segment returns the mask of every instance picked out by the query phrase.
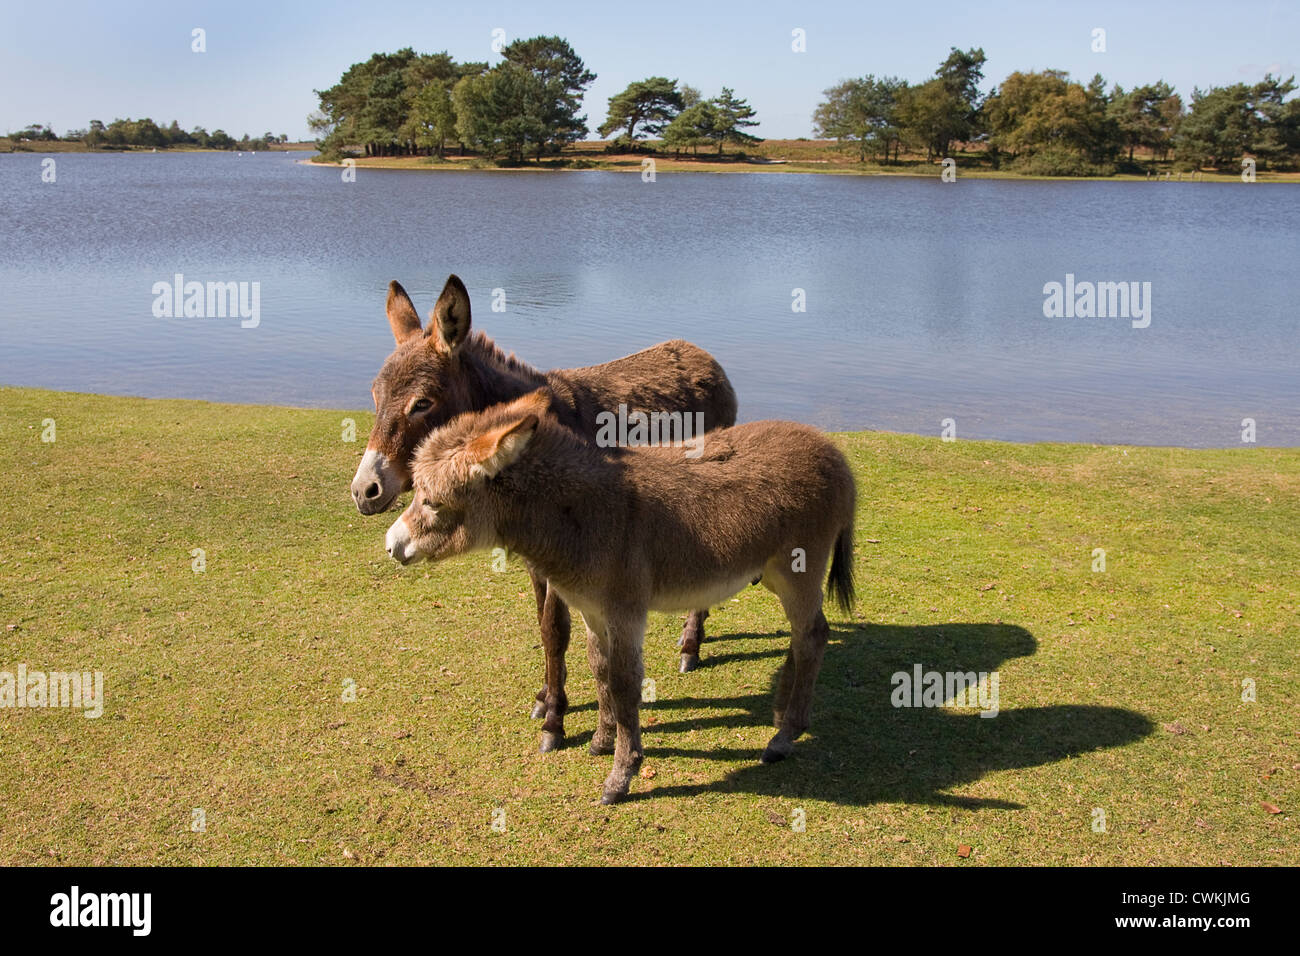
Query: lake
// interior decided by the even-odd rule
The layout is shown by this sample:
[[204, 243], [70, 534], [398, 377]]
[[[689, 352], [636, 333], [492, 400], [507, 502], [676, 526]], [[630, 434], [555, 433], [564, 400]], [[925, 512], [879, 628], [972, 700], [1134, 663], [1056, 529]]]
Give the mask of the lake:
[[[791, 418], [831, 429], [879, 429], [937, 435], [951, 418], [958, 438], [1207, 446], [1240, 445], [1243, 418], [1255, 419], [1260, 444], [1300, 445], [1300, 372], [1297, 368], [1300, 230], [1300, 187], [1259, 183], [1049, 182], [784, 174], [661, 174], [651, 183], [632, 172], [359, 171], [349, 184], [336, 169], [304, 165], [302, 153], [58, 154], [54, 182], [42, 182], [42, 155], [0, 155], [0, 383], [69, 390], [339, 408], [370, 407], [369, 383], [393, 345], [383, 312], [387, 281], [398, 278], [426, 316], [449, 271], [459, 273], [472, 293], [474, 326], [540, 368], [598, 363], [673, 337], [687, 338], [716, 354], [738, 389], [741, 419]], [[258, 283], [260, 306], [257, 327], [243, 328], [239, 317], [157, 317], [154, 285], [184, 280]], [[1046, 283], [1132, 283], [1147, 317], [1046, 317]]]

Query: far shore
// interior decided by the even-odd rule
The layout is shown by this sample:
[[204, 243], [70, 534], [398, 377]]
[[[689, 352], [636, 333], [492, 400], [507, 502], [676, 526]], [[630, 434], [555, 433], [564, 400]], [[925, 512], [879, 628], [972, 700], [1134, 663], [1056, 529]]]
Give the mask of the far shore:
[[[609, 152], [602, 142], [582, 142], [554, 158], [503, 166], [476, 155], [363, 157], [353, 159], [356, 168], [393, 170], [527, 172], [582, 171], [593, 170], [639, 174], [646, 170], [645, 160], [653, 160], [653, 173], [808, 173], [828, 175], [940, 178], [944, 168], [938, 160], [928, 161], [919, 156], [906, 156], [898, 163], [861, 162], [833, 141], [789, 140], [767, 140], [747, 154], [673, 156], [656, 152]], [[1108, 176], [1046, 176], [990, 168], [980, 149], [954, 153], [957, 178], [1058, 181], [1201, 182], [1242, 183], [1240, 172], [1178, 171], [1169, 161], [1137, 160], [1153, 167], [1147, 172], [1123, 172]], [[1258, 171], [1256, 182], [1300, 183], [1300, 172]], [[298, 161], [306, 165], [343, 168], [343, 162], [324, 160], [318, 155]]]
[[[896, 169], [867, 166], [851, 168], [824, 168], [798, 163], [767, 164], [761, 163], [717, 163], [676, 161], [656, 158], [655, 173], [721, 174], [802, 173], [829, 175], [935, 179], [940, 177], [941, 167]], [[390, 157], [374, 159], [357, 159], [354, 166], [359, 169], [426, 172], [484, 172], [503, 173], [606, 172], [637, 174], [643, 171], [640, 164], [610, 163], [587, 166], [539, 165], [499, 166], [492, 164], [446, 161], [429, 162], [430, 157]], [[965, 170], [958, 169], [958, 178], [971, 179], [1080, 182], [1139, 182], [1228, 183], [1241, 182], [1239, 176], [1209, 172], [1158, 177], [1133, 174], [1118, 174], [1111, 176], [1043, 176], [976, 168]], [[1272, 175], [1258, 174], [1257, 183], [1300, 183], [1300, 173], [1277, 173]], [[339, 169], [346, 168], [342, 162], [322, 161], [316, 158], [297, 160], [302, 165]]]
[[[886, 164], [875, 161], [859, 162], [857, 155], [831, 140], [765, 140], [745, 154], [728, 153], [720, 157], [713, 153], [677, 156], [651, 151], [609, 151], [606, 143], [597, 141], [577, 143], [556, 157], [504, 166], [478, 155], [356, 157], [355, 168], [392, 170], [526, 172], [601, 171], [641, 174], [646, 170], [646, 160], [653, 160], [653, 173], [803, 173], [835, 175], [939, 179], [944, 171], [940, 161], [905, 155], [899, 161]], [[1043, 181], [1200, 182], [1242, 183], [1240, 171], [1178, 171], [1171, 162], [1138, 155], [1135, 162], [1149, 169], [1139, 172], [1127, 171], [1108, 176], [1049, 176], [992, 168], [980, 148], [954, 151], [956, 178]], [[92, 149], [79, 142], [19, 141], [0, 137], [0, 153], [35, 155], [82, 153], [132, 154], [225, 153], [258, 152], [240, 149], [225, 150], [187, 146], [165, 148], [133, 147], [121, 149]], [[305, 165], [343, 168], [343, 162], [322, 159], [314, 142], [301, 142], [272, 145], [261, 152], [312, 153], [311, 157], [297, 161]], [[1300, 171], [1259, 170], [1256, 183], [1300, 183]]]
[[[158, 148], [143, 146], [130, 146], [118, 148], [91, 147], [79, 141], [16, 140], [12, 138], [0, 136], [0, 154], [16, 153], [33, 155], [79, 153], [124, 154], [222, 153], [249, 152], [256, 151], [239, 147], [225, 149], [187, 145], [181, 145]], [[260, 151], [266, 152], [315, 152], [318, 148], [314, 141], [271, 145]]]

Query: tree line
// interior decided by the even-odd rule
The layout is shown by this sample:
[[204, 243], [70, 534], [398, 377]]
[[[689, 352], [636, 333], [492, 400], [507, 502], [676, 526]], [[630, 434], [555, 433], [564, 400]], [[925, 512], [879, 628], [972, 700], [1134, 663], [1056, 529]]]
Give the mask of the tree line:
[[[1046, 175], [1108, 175], [1123, 169], [1142, 169], [1139, 154], [1187, 169], [1230, 168], [1249, 156], [1264, 169], [1300, 166], [1300, 98], [1286, 99], [1296, 88], [1294, 80], [1267, 75], [1261, 82], [1193, 90], [1189, 104], [1164, 80], [1127, 89], [1096, 76], [1084, 85], [1058, 69], [1012, 73], [988, 94], [983, 93], [984, 50], [953, 48], [930, 77], [921, 82], [871, 74], [842, 81], [825, 91], [812, 116], [814, 136], [838, 141], [862, 162], [899, 163], [904, 152], [934, 161], [962, 145], [995, 168]], [[595, 77], [568, 42], [557, 35], [516, 40], [502, 49], [500, 63], [456, 62], [448, 53], [420, 54], [408, 47], [351, 65], [332, 88], [316, 91], [320, 107], [307, 119], [324, 156], [444, 155], [451, 144], [508, 165], [540, 160], [589, 135], [581, 99]], [[656, 75], [634, 82], [609, 99], [605, 120], [597, 130], [613, 151], [651, 147], [677, 154], [748, 146], [762, 141], [746, 131], [757, 125], [756, 110], [727, 86], [708, 100], [695, 87]], [[92, 148], [175, 147], [258, 150], [287, 140], [287, 135], [237, 139], [224, 132], [127, 118], [68, 132], [63, 140], [79, 140]], [[12, 136], [35, 141], [60, 139], [48, 126], [36, 123]]]
[[[981, 91], [985, 61], [983, 49], [953, 49], [924, 82], [870, 74], [829, 87], [813, 113], [814, 135], [839, 141], [863, 162], [899, 163], [904, 152], [931, 160], [946, 156], [957, 146], [974, 147], [991, 166], [1029, 173], [1061, 175], [1107, 175], [1124, 168], [1140, 168], [1138, 153], [1190, 169], [1232, 166], [1248, 155], [1262, 165], [1283, 168], [1300, 163], [1300, 100], [1285, 101], [1295, 83], [1268, 75], [1260, 82], [1194, 90], [1189, 104], [1164, 80], [1128, 89], [1107, 86], [1100, 74], [1084, 85], [1058, 69], [1013, 73], [987, 94]], [[508, 165], [540, 160], [589, 135], [581, 98], [595, 77], [564, 38], [541, 35], [507, 45], [498, 64], [456, 62], [448, 53], [419, 54], [409, 47], [352, 65], [335, 85], [317, 93], [320, 105], [308, 120], [327, 159], [357, 152], [368, 156], [443, 155], [453, 145]], [[656, 148], [676, 153], [742, 147], [762, 141], [745, 130], [758, 124], [755, 109], [728, 87], [708, 100], [696, 89], [659, 75], [636, 81], [609, 99], [606, 118], [597, 131], [615, 149]]]
[[856, 150], [861, 161], [899, 162], [900, 149], [923, 152], [928, 160], [946, 156], [956, 143], [978, 145], [994, 167], [1045, 175], [1109, 175], [1123, 168], [1142, 168], [1135, 161], [1137, 149], [1190, 170], [1234, 167], [1249, 155], [1261, 166], [1292, 167], [1300, 163], [1300, 99], [1285, 100], [1296, 88], [1294, 77], [1284, 80], [1267, 74], [1261, 82], [1193, 90], [1190, 105], [1164, 80], [1127, 89], [1117, 84], [1108, 89], [1100, 73], [1085, 85], [1073, 80], [1062, 70], [1014, 72], [985, 96], [980, 90], [985, 59], [982, 49], [952, 50], [930, 79], [915, 85], [901, 78], [872, 75], [846, 80], [828, 89], [813, 115], [814, 133]]
[[[587, 116], [581, 113], [582, 95], [596, 77], [563, 37], [540, 36], [517, 40], [501, 49], [502, 61], [491, 68], [486, 62], [457, 63], [448, 53], [419, 54], [410, 48], [372, 55], [367, 61], [351, 65], [334, 87], [316, 91], [320, 108], [307, 118], [324, 156], [337, 159], [353, 149], [367, 156], [444, 155], [452, 143], [463, 153], [469, 149], [502, 163], [516, 164], [558, 154], [565, 146], [588, 136]], [[598, 131], [604, 138], [616, 133], [617, 146], [630, 147], [649, 136], [661, 136], [664, 145], [676, 151], [715, 148], [720, 155], [727, 144], [745, 145], [759, 141], [744, 130], [757, 124], [754, 109], [728, 87], [708, 101], [695, 89], [660, 76], [633, 83], [611, 99], [607, 118]]]
[[180, 146], [190, 146], [208, 149], [244, 150], [254, 151], [267, 149], [271, 145], [288, 142], [288, 135], [268, 132], [257, 138], [251, 138], [246, 132], [240, 140], [219, 129], [209, 132], [200, 125], [187, 132], [182, 129], [176, 119], [167, 127], [160, 126], [149, 117], [137, 120], [119, 118], [106, 125], [101, 120], [91, 120], [87, 129], [69, 131], [60, 138], [49, 125], [33, 124], [19, 132], [10, 134], [10, 139], [50, 142], [81, 142], [93, 149], [125, 149], [131, 147], [157, 148], [161, 149]]

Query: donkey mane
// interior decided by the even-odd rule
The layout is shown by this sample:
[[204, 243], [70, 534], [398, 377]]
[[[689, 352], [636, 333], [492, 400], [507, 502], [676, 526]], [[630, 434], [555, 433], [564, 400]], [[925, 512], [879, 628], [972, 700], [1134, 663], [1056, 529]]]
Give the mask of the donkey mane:
[[467, 354], [472, 354], [488, 368], [508, 373], [525, 379], [536, 387], [544, 386], [546, 378], [545, 374], [533, 366], [517, 357], [514, 352], [506, 353], [482, 330], [475, 330], [465, 344], [464, 349]]

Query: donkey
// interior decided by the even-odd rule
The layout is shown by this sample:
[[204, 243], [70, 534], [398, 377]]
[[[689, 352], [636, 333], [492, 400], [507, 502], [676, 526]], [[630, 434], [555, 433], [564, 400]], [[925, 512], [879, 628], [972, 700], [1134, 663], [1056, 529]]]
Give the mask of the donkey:
[[[682, 340], [669, 341], [603, 365], [543, 372], [501, 352], [482, 332], [470, 335], [471, 313], [469, 294], [455, 274], [448, 278], [424, 330], [409, 296], [397, 281], [390, 282], [386, 310], [397, 348], [386, 360], [371, 388], [377, 416], [350, 491], [359, 511], [366, 515], [384, 512], [411, 483], [411, 459], [420, 440], [459, 413], [487, 408], [545, 386], [553, 393], [555, 413], [564, 425], [591, 439], [597, 434], [600, 416], [622, 406], [653, 412], [702, 413], [704, 429], [732, 426], [738, 407], [734, 390], [719, 363], [705, 351]], [[570, 638], [570, 616], [563, 599], [547, 586], [545, 577], [530, 568], [545, 659], [545, 683], [534, 699], [532, 717], [544, 717], [540, 748], [544, 753], [562, 745], [567, 698], [565, 694], [565, 656]], [[691, 608], [680, 639], [682, 673], [697, 667], [707, 605]]]
[[829, 589], [846, 613], [853, 602], [852, 541], [856, 488], [844, 455], [814, 428], [786, 422], [754, 422], [708, 433], [696, 458], [670, 446], [603, 449], [586, 442], [559, 423], [554, 395], [541, 388], [514, 401], [458, 417], [423, 441], [414, 459], [414, 499], [386, 534], [386, 550], [403, 565], [424, 557], [434, 561], [475, 550], [502, 546], [523, 555], [564, 600], [581, 612], [587, 629], [588, 656], [598, 687], [598, 725], [589, 748], [593, 754], [614, 754], [613, 768], [603, 785], [602, 804], [623, 798], [643, 756], [638, 715], [643, 675], [642, 645], [647, 612], [711, 606], [742, 589], [757, 578], [778, 596], [792, 627], [792, 640], [775, 694], [775, 733], [761, 757], [767, 763], [783, 759], [810, 724], [812, 693], [828, 637], [821, 581], [830, 560]]

